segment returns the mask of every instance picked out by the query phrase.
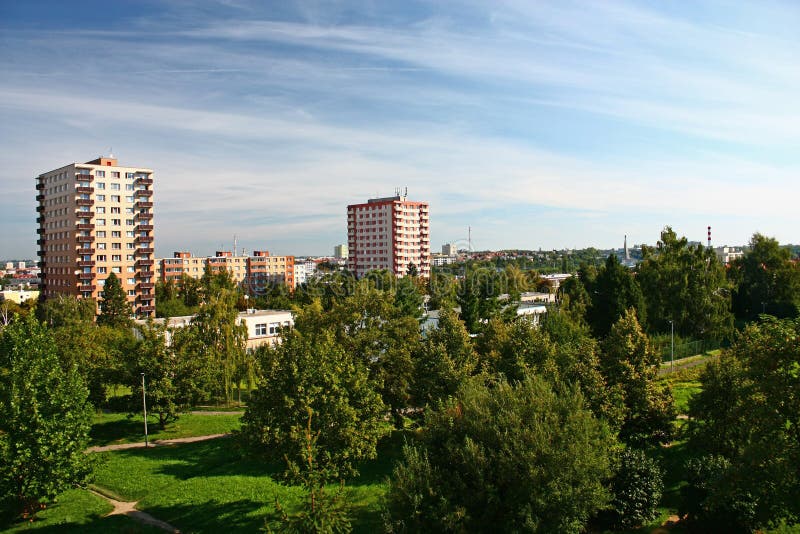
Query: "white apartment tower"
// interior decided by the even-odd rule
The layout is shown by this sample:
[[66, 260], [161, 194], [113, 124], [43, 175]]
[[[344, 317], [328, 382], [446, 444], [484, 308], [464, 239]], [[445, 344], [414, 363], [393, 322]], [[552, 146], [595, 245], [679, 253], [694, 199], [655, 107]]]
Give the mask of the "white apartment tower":
[[153, 170], [144, 168], [118, 166], [117, 159], [111, 156], [96, 159], [86, 163], [73, 163], [42, 174], [36, 178], [39, 245], [42, 296], [46, 299], [61, 293], [101, 301], [106, 277], [115, 272], [128, 297], [132, 313], [139, 317], [153, 316], [155, 309], [154, 295]]
[[430, 267], [429, 206], [427, 202], [410, 201], [398, 191], [395, 196], [371, 199], [367, 203], [348, 205], [348, 243], [349, 255], [347, 263], [348, 269], [360, 278], [371, 270], [386, 269], [398, 276], [405, 276], [411, 263], [415, 265], [420, 276], [429, 277]]

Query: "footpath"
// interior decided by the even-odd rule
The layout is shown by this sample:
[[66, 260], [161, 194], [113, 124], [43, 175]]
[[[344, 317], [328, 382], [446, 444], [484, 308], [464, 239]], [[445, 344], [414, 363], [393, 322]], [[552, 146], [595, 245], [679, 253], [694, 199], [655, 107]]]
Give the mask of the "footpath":
[[139, 448], [165, 446], [175, 445], [183, 443], [191, 443], [231, 436], [227, 433], [209, 435], [179, 438], [154, 440], [147, 443], [143, 442], [120, 444], [101, 446], [94, 446], [86, 449], [86, 452], [100, 452], [122, 450]]

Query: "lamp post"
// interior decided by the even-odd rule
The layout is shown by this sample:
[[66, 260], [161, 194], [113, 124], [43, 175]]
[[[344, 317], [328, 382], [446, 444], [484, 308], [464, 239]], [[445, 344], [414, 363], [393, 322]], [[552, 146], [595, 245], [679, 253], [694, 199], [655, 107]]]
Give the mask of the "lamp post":
[[673, 320], [670, 320], [671, 330], [671, 373], [675, 372], [674, 371], [674, 324]]
[[144, 420], [145, 442], [145, 447], [148, 447], [148, 437], [147, 418], [146, 401], [145, 378], [145, 374], [141, 372], [142, 384], [142, 390], [143, 406]]

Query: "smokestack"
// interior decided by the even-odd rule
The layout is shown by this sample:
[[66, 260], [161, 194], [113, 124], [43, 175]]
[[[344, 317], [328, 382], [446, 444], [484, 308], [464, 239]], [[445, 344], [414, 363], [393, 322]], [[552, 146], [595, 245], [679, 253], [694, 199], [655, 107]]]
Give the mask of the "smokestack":
[[711, 248], [711, 226], [708, 226], [707, 230], [708, 248]]

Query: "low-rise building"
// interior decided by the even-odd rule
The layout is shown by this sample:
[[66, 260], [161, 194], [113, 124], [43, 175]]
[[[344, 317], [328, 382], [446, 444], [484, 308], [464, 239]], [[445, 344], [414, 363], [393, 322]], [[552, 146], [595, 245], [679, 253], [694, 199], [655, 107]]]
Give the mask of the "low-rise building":
[[715, 252], [717, 259], [725, 265], [728, 265], [732, 262], [740, 258], [744, 257], [744, 252], [741, 247], [722, 246], [715, 248]]
[[201, 279], [207, 268], [213, 273], [225, 269], [230, 273], [234, 281], [246, 287], [252, 294], [259, 294], [269, 285], [276, 283], [283, 283], [293, 290], [296, 286], [294, 265], [295, 261], [294, 256], [271, 256], [267, 250], [259, 250], [250, 255], [235, 256], [229, 251], [217, 251], [214, 256], [202, 257], [194, 257], [190, 252], [180, 251], [174, 252], [173, 258], [162, 258], [156, 260], [156, 276], [159, 281], [177, 281], [184, 275], [196, 279]]
[[11, 301], [17, 304], [21, 304], [26, 301], [39, 299], [39, 290], [32, 290], [18, 289], [14, 290], [10, 289], [5, 289], [0, 292], [0, 302], [5, 301]]
[[[293, 327], [294, 321], [293, 312], [286, 310], [256, 310], [252, 309], [238, 313], [237, 324], [246, 326], [248, 334], [247, 343], [247, 349], [253, 349], [266, 344], [273, 345], [278, 342], [280, 329]], [[160, 325], [167, 324], [167, 344], [171, 343], [172, 337], [171, 332], [179, 328], [183, 328], [191, 324], [195, 316], [179, 316], [167, 319], [157, 318], [153, 322]], [[143, 326], [148, 322], [143, 320], [136, 320], [135, 324]], [[136, 335], [140, 335], [137, 329], [133, 329]]]

